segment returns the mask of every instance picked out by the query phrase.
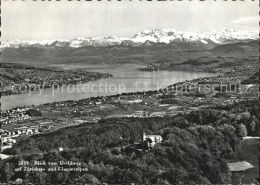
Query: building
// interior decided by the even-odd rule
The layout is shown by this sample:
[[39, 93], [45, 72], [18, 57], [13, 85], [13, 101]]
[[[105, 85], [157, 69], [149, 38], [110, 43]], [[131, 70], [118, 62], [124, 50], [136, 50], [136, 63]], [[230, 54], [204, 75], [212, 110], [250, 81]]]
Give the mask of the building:
[[255, 167], [246, 161], [239, 161], [241, 162], [237, 162], [227, 163], [227, 164], [231, 172], [236, 172], [243, 171], [247, 170], [251, 168], [253, 168]]
[[144, 132], [143, 134], [143, 142], [147, 142], [148, 149], [149, 148], [155, 147], [154, 146], [155, 144], [163, 142], [162, 141], [162, 137], [159, 135], [146, 135]]

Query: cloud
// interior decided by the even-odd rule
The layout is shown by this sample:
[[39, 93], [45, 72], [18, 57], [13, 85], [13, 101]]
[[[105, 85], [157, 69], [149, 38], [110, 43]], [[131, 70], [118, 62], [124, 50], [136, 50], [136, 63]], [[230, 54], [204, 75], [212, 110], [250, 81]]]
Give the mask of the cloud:
[[234, 24], [240, 24], [244, 25], [247, 24], [258, 23], [259, 19], [259, 17], [257, 16], [253, 17], [246, 17], [237, 19], [231, 22]]
[[239, 18], [235, 20], [233, 20], [229, 26], [239, 29], [252, 30], [259, 30], [259, 17], [257, 16], [250, 16], [252, 17], [247, 17]]

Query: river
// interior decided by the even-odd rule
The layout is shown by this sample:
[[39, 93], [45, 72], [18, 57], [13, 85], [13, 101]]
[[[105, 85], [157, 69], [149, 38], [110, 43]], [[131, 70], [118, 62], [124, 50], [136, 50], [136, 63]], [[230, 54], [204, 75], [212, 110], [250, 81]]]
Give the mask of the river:
[[65, 69], [76, 69], [78, 68], [83, 70], [92, 71], [104, 72], [112, 74], [114, 76], [111, 78], [98, 80], [82, 84], [63, 86], [55, 89], [53, 88], [47, 88], [40, 91], [29, 92], [21, 94], [6, 96], [1, 97], [1, 110], [7, 110], [19, 106], [25, 106], [36, 105], [58, 101], [73, 100], [77, 100], [91, 97], [100, 96], [104, 96], [118, 94], [126, 92], [132, 92], [143, 91], [156, 90], [162, 88], [174, 83], [181, 82], [186, 80], [190, 80], [202, 77], [214, 76], [214, 74], [198, 72], [167, 71], [156, 71], [150, 72], [137, 70], [138, 68], [142, 68], [144, 66], [132, 65], [119, 65], [115, 66], [107, 65], [98, 66], [80, 65], [58, 65]]

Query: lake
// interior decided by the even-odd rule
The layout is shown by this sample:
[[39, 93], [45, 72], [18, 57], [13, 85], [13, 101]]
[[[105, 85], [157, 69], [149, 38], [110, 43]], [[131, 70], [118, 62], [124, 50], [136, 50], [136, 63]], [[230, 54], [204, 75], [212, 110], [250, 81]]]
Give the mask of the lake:
[[155, 90], [163, 88], [171, 84], [184, 81], [189, 80], [195, 79], [201, 77], [215, 76], [215, 74], [196, 72], [168, 71], [154, 71], [150, 72], [137, 70], [138, 68], [142, 68], [144, 66], [134, 65], [118, 65], [114, 66], [108, 65], [97, 66], [83, 65], [58, 65], [65, 69], [79, 69], [89, 71], [94, 71], [98, 72], [109, 73], [113, 75], [113, 78], [103, 79], [82, 84], [77, 84], [59, 87], [55, 89], [53, 88], [47, 88], [40, 91], [29, 92], [21, 94], [6, 96], [1, 97], [1, 110], [7, 110], [19, 106], [25, 106], [36, 105], [58, 101], [73, 100], [78, 100], [91, 97], [100, 96], [104, 96], [118, 94], [126, 92], [133, 92]]

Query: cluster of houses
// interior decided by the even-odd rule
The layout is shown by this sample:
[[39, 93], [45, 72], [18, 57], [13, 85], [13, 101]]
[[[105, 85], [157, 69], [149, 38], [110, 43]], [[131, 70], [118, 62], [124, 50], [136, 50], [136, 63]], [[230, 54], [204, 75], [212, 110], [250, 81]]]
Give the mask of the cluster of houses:
[[211, 69], [215, 72], [217, 72], [223, 74], [229, 74], [244, 75], [249, 73], [253, 74], [253, 73], [257, 72], [258, 69], [252, 65], [248, 66], [237, 66], [231, 67], [221, 68], [217, 68]]
[[221, 83], [225, 84], [226, 83], [232, 83], [236, 84], [237, 83], [239, 84], [241, 82], [241, 78], [243, 77], [239, 77], [230, 75], [226, 75], [222, 76], [210, 77], [202, 78], [204, 79], [199, 82], [202, 83], [206, 83], [210, 84], [214, 83], [218, 84]]
[[54, 126], [50, 123], [52, 122], [43, 122], [36, 125], [32, 125], [24, 126], [13, 128], [9, 130], [0, 129], [0, 139], [1, 151], [7, 149], [7, 148], [11, 148], [14, 143], [16, 143], [17, 138], [21, 136], [29, 136], [34, 134], [38, 134], [45, 131], [50, 131], [53, 127]]
[[14, 88], [13, 88], [15, 84], [14, 81], [7, 78], [2, 75], [0, 78], [1, 84], [2, 84], [0, 88], [0, 90], [3, 96], [4, 95], [8, 95], [13, 94], [13, 92]]
[[51, 123], [53, 122], [50, 122], [46, 121], [48, 122], [43, 122], [39, 123], [39, 128], [42, 130], [49, 130], [53, 128], [53, 125]]
[[12, 146], [12, 144], [16, 143], [17, 136], [18, 137], [22, 135], [30, 135], [39, 133], [38, 127], [36, 126], [21, 126], [23, 127], [19, 127], [12, 129], [14, 130], [6, 130], [0, 129], [0, 133], [1, 149], [2, 150], [13, 147]]
[[1, 112], [0, 123], [1, 124], [8, 124], [17, 122], [21, 121], [30, 120], [31, 118], [27, 113], [26, 115], [26, 111], [30, 108], [18, 108], [20, 107], [9, 110]]
[[93, 98], [83, 99], [78, 101], [74, 100], [68, 101], [63, 101], [54, 103], [54, 107], [65, 107], [69, 106], [82, 105], [99, 105], [103, 104], [106, 100], [107, 97], [91, 97]]
[[137, 111], [131, 115], [128, 115], [128, 117], [162, 117], [166, 115], [167, 114], [166, 111], [160, 111], [154, 112], [139, 110], [141, 111]]
[[1, 149], [0, 151], [2, 151], [8, 148], [11, 148], [13, 143], [16, 143], [15, 135], [14, 137], [9, 134], [12, 134], [8, 132], [8, 131], [0, 129], [0, 138], [1, 144], [0, 142]]

